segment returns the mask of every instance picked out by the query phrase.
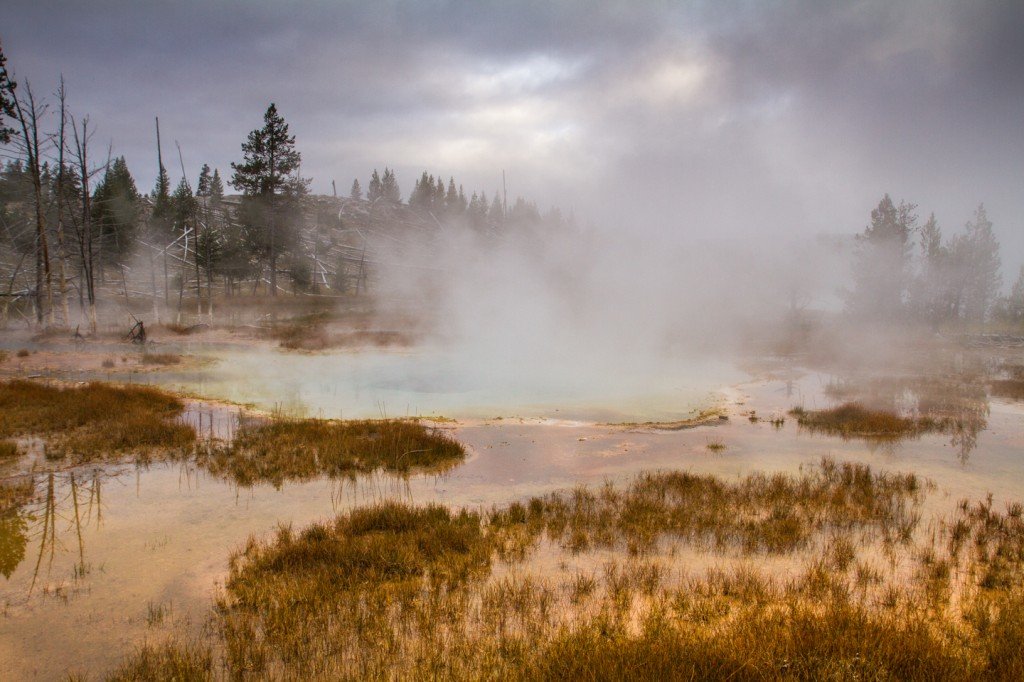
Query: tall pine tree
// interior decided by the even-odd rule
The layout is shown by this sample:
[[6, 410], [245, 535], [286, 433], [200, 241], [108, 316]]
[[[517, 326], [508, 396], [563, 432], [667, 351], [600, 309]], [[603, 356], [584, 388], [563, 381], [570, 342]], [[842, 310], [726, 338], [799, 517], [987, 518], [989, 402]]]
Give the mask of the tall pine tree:
[[287, 228], [280, 219], [282, 205], [278, 198], [289, 189], [289, 176], [298, 170], [302, 155], [295, 149], [295, 137], [289, 134], [288, 125], [278, 113], [275, 104], [271, 103], [265, 113], [263, 127], [252, 131], [242, 145], [243, 159], [242, 163], [231, 163], [234, 172], [231, 182], [232, 186], [241, 191], [250, 205], [247, 215], [261, 224], [255, 232], [260, 238], [260, 245], [269, 263], [271, 295], [277, 296], [277, 264], [282, 244], [288, 241], [283, 233]]

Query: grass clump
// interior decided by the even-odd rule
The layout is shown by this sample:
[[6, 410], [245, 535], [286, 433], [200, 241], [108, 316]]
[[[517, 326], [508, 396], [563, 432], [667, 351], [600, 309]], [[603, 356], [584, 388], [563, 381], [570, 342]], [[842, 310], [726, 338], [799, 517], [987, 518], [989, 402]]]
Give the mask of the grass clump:
[[480, 514], [466, 511], [452, 512], [441, 506], [415, 507], [399, 503], [389, 503], [357, 509], [329, 524], [316, 524], [297, 534], [283, 527], [270, 542], [254, 542], [232, 558], [224, 595], [217, 602], [229, 668], [262, 678], [286, 671], [286, 677], [307, 679], [313, 677], [353, 679], [386, 671], [402, 647], [410, 627], [429, 628], [431, 623], [409, 623], [405, 631], [392, 629], [390, 620], [415, 611], [418, 603], [433, 602], [451, 597], [468, 581], [488, 574], [493, 546], [492, 536], [485, 532]]
[[199, 453], [199, 462], [213, 473], [229, 477], [242, 486], [268, 482], [278, 487], [288, 480], [305, 480], [322, 475], [338, 477], [381, 470], [400, 473], [416, 469], [445, 469], [465, 459], [464, 447], [445, 433], [413, 421], [392, 420], [337, 421], [318, 419], [280, 419], [245, 422], [229, 443], [211, 444]]
[[35, 435], [45, 437], [48, 457], [62, 458], [70, 453], [77, 462], [100, 458], [108, 454], [132, 451], [140, 455], [147, 455], [157, 450], [179, 450], [190, 446], [196, 438], [194, 428], [176, 421], [185, 406], [175, 397], [153, 388], [136, 386], [120, 387], [96, 382], [78, 386], [64, 387], [22, 380], [0, 383], [0, 438], [27, 435]]
[[[232, 557], [223, 592], [217, 600], [211, 649], [188, 644], [139, 651], [116, 673], [124, 679], [288, 679], [616, 680], [621, 679], [911, 679], [915, 680], [1020, 679], [1024, 674], [1023, 506], [1009, 505], [1004, 514], [994, 510], [990, 498], [974, 505], [965, 502], [927, 548], [893, 546], [893, 567], [908, 560], [922, 570], [884, 573], [858, 552], [872, 543], [866, 531], [910, 518], [901, 504], [921, 492], [917, 478], [828, 461], [798, 476], [749, 475], [735, 482], [674, 472], [645, 474], [625, 487], [580, 488], [495, 509], [487, 514], [394, 502], [360, 508], [297, 533], [286, 527], [267, 540], [252, 540]], [[580, 530], [594, 547], [627, 542], [645, 529], [670, 535], [685, 546], [718, 549], [705, 538], [726, 537], [726, 549], [750, 535], [767, 547], [777, 528], [765, 522], [791, 508], [808, 532], [807, 552], [784, 574], [741, 561], [690, 575], [674, 570], [687, 556], [615, 557], [598, 569], [496, 570], [509, 543], [520, 537], [561, 539]], [[986, 588], [984, 565], [1000, 556], [1008, 577]], [[959, 561], [942, 543], [956, 535]], [[540, 543], [535, 543], [510, 563], [522, 563]], [[956, 600], [951, 596], [959, 579], [969, 583]], [[212, 670], [207, 652], [218, 651]]]
[[[624, 547], [633, 553], [653, 550], [660, 535], [683, 540], [692, 545], [715, 548], [737, 548], [745, 552], [790, 552], [805, 546], [815, 533], [828, 529], [872, 528], [896, 539], [904, 528], [916, 526], [919, 518], [914, 509], [921, 496], [922, 484], [913, 474], [873, 473], [868, 465], [835, 462], [825, 458], [816, 469], [798, 475], [778, 474], [752, 474], [736, 482], [725, 482], [715, 476], [676, 472], [644, 473], [622, 489], [606, 485], [597, 492], [582, 488], [530, 500], [525, 521], [539, 525], [571, 552], [597, 546]], [[515, 505], [495, 516], [495, 523], [511, 524]]]
[[168, 641], [158, 645], [146, 644], [137, 649], [120, 667], [105, 677], [110, 682], [188, 682], [213, 679], [213, 655], [209, 647], [198, 644]]
[[151, 365], [164, 366], [180, 364], [182, 360], [181, 356], [168, 353], [144, 353], [141, 357], [141, 363], [145, 365]]
[[810, 431], [839, 436], [845, 439], [857, 437], [879, 440], [893, 440], [916, 435], [929, 430], [942, 430], [942, 424], [934, 419], [926, 418], [913, 419], [900, 416], [890, 411], [869, 409], [856, 402], [848, 402], [831, 409], [812, 411], [807, 411], [800, 407], [792, 409], [789, 414], [794, 416], [800, 426]]
[[14, 441], [8, 440], [0, 440], [0, 462], [9, 461], [15, 459], [20, 456], [21, 452], [19, 446]]
[[1003, 379], [993, 380], [990, 384], [990, 391], [993, 396], [1015, 400], [1024, 400], [1024, 378], [1011, 378], [1009, 379]]
[[16, 353], [16, 357], [21, 358], [25, 358], [30, 356], [31, 352], [27, 349], [19, 349]]

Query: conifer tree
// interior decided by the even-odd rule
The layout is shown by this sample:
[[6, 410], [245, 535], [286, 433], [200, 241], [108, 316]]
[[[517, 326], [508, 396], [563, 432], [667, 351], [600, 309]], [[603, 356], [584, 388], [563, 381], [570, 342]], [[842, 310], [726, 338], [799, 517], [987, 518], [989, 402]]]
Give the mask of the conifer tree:
[[260, 237], [260, 244], [269, 262], [271, 296], [277, 296], [277, 261], [285, 235], [277, 233], [286, 229], [278, 218], [282, 207], [278, 199], [289, 187], [290, 176], [298, 170], [302, 155], [295, 149], [295, 137], [289, 134], [288, 125], [278, 113], [275, 104], [271, 103], [264, 115], [264, 127], [251, 131], [247, 139], [242, 145], [243, 159], [242, 163], [232, 163], [233, 174], [231, 184], [250, 200], [248, 216], [263, 224], [253, 234]]
[[354, 200], [362, 200], [362, 190], [360, 185], [358, 179], [354, 179], [350, 191], [350, 198]]
[[219, 175], [219, 169], [215, 168], [210, 181], [209, 194], [211, 206], [218, 206], [224, 198], [224, 189], [222, 181]]
[[94, 191], [91, 204], [92, 222], [102, 237], [99, 246], [99, 255], [102, 261], [108, 264], [123, 262], [131, 252], [138, 233], [141, 197], [127, 166], [124, 156], [122, 156], [115, 159]]
[[378, 171], [374, 168], [368, 187], [367, 199], [371, 202], [374, 202], [383, 196], [382, 183]]
[[444, 206], [445, 210], [448, 214], [453, 216], [460, 213], [459, 206], [459, 200], [458, 193], [452, 176], [450, 178], [447, 190], [445, 194]]
[[16, 85], [10, 78], [6, 65], [6, 57], [0, 44], [0, 144], [5, 144], [10, 142], [12, 136], [16, 134], [16, 130], [5, 123], [5, 119], [14, 119], [16, 115], [15, 105], [14, 101]]
[[386, 167], [381, 186], [382, 196], [385, 200], [396, 203], [401, 202], [401, 193], [394, 172]]
[[857, 238], [858, 244], [853, 271], [853, 285], [846, 295], [847, 311], [859, 317], [891, 322], [897, 320], [904, 311], [905, 296], [909, 283], [907, 270], [910, 256], [910, 237], [916, 226], [915, 205], [901, 202], [897, 207], [887, 193], [871, 213], [871, 222]]
[[196, 194], [197, 197], [208, 197], [210, 194], [210, 184], [212, 180], [211, 174], [211, 170], [208, 164], [203, 164], [199, 178], [197, 183]]
[[1000, 275], [1001, 259], [999, 253], [999, 245], [993, 232], [993, 224], [988, 218], [983, 203], [977, 209], [973, 220], [965, 225], [965, 238], [962, 244], [964, 258], [961, 264], [966, 274], [964, 297], [964, 316], [969, 322], [984, 323], [997, 297], [1002, 280]]

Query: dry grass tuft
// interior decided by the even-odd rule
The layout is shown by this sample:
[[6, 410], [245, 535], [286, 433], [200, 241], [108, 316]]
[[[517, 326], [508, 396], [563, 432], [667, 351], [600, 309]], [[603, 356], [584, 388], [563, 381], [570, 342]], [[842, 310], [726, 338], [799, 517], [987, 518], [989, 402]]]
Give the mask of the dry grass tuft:
[[7, 461], [15, 459], [21, 455], [21, 451], [16, 443], [10, 440], [0, 440], [0, 462]]
[[97, 383], [65, 388], [36, 382], [17, 380], [0, 384], [0, 438], [27, 435], [46, 437], [48, 458], [60, 458], [70, 454], [75, 461], [99, 459], [111, 454], [132, 452], [140, 456], [151, 454], [157, 450], [183, 450], [195, 441], [194, 429], [175, 420], [185, 407], [179, 399], [156, 389], [136, 386], [120, 387]]
[[[550, 537], [559, 541], [566, 550], [577, 551], [593, 547], [624, 548], [632, 553], [652, 551], [661, 535], [684, 540], [690, 545], [717, 549], [737, 548], [745, 552], [790, 552], [806, 546], [814, 534], [828, 528], [874, 528], [886, 537], [899, 538], [905, 528], [915, 526], [919, 518], [914, 509], [922, 493], [922, 483], [913, 475], [873, 473], [868, 465], [833, 462], [824, 458], [818, 468], [797, 476], [752, 474], [729, 484], [714, 476], [675, 472], [644, 473], [623, 488], [605, 486], [596, 492], [583, 488], [531, 500], [523, 521], [543, 526]], [[497, 512], [492, 523], [506, 525], [513, 523], [520, 507], [513, 504], [506, 512]]]
[[323, 475], [338, 477], [379, 470], [406, 472], [415, 469], [445, 469], [461, 462], [466, 456], [461, 444], [443, 432], [413, 421], [397, 420], [336, 421], [317, 419], [280, 419], [244, 423], [229, 443], [210, 444], [199, 452], [198, 462], [215, 474], [229, 476], [241, 485], [269, 482], [279, 487], [287, 480], [304, 480]]
[[878, 440], [895, 440], [916, 435], [928, 431], [940, 431], [943, 427], [942, 422], [929, 418], [914, 419], [902, 417], [890, 411], [868, 409], [858, 403], [850, 402], [830, 409], [815, 411], [807, 411], [799, 407], [790, 411], [800, 426], [812, 432], [818, 432], [841, 437], [845, 439], [856, 437]]
[[1015, 400], [1024, 400], [1024, 379], [1018, 378], [994, 380], [990, 383], [990, 391], [993, 396]]
[[189, 682], [213, 679], [213, 656], [210, 648], [196, 644], [183, 644], [175, 642], [166, 642], [160, 645], [146, 644], [137, 649], [119, 668], [106, 677], [111, 682]]
[[175, 354], [165, 353], [144, 353], [141, 357], [141, 363], [145, 365], [158, 365], [163, 366], [180, 364], [182, 360], [181, 356]]
[[[215, 642], [144, 648], [132, 656], [112, 679], [503, 679], [514, 680], [609, 679], [911, 679], [915, 680], [1022, 679], [1024, 670], [1024, 506], [1011, 504], [1003, 514], [994, 510], [990, 499], [973, 505], [966, 502], [926, 547], [908, 547], [902, 557], [918, 569], [903, 577], [883, 573], [858, 552], [869, 544], [870, 530], [917, 522], [903, 506], [919, 497], [917, 478], [824, 461], [818, 469], [796, 476], [749, 476], [734, 482], [673, 472], [645, 474], [623, 489], [609, 483], [596, 490], [582, 488], [493, 509], [489, 514], [389, 503], [353, 510], [330, 523], [313, 525], [299, 533], [285, 527], [268, 540], [254, 540], [232, 557], [228, 579], [216, 605]], [[636, 536], [666, 534], [689, 546], [710, 547], [722, 536], [726, 546], [788, 552], [795, 544], [779, 542], [779, 520], [816, 538], [788, 578], [744, 562], [678, 578], [665, 557], [612, 559], [599, 570], [544, 574], [491, 570], [503, 556], [523, 561], [543, 534], [562, 541], [579, 536], [594, 546], [628, 545]], [[957, 601], [951, 597], [955, 581], [964, 582]]]

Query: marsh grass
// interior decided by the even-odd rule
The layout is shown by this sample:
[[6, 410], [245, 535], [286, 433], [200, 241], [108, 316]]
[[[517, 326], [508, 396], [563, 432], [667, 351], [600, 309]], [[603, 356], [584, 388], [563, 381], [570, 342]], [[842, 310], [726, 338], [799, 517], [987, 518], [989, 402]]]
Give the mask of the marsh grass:
[[160, 450], [179, 452], [186, 450], [195, 441], [195, 430], [175, 420], [185, 407], [179, 399], [156, 389], [136, 386], [121, 387], [98, 383], [64, 387], [22, 380], [0, 383], [0, 438], [29, 435], [43, 436], [48, 459], [61, 459], [70, 455], [77, 462], [103, 458], [109, 455], [131, 452], [142, 458]]
[[491, 523], [509, 525], [522, 513], [527, 524], [537, 524], [569, 551], [594, 547], [624, 548], [632, 554], [653, 551], [660, 536], [685, 540], [689, 545], [717, 549], [737, 549], [743, 552], [791, 552], [806, 546], [815, 533], [831, 529], [876, 530], [880, 535], [898, 540], [904, 527], [915, 527], [920, 517], [914, 511], [923, 494], [923, 483], [913, 474], [874, 473], [869, 466], [822, 459], [820, 465], [799, 475], [777, 474], [751, 474], [736, 482], [725, 482], [715, 476], [676, 472], [643, 473], [624, 487], [606, 485], [597, 490], [582, 488], [532, 499], [521, 513], [517, 504], [495, 513]]
[[338, 421], [318, 419], [292, 419], [280, 417], [269, 420], [251, 420], [243, 422], [231, 441], [224, 443], [210, 443], [199, 449], [198, 462], [214, 474], [229, 477], [240, 485], [270, 483], [279, 487], [287, 480], [307, 480], [319, 476], [342, 477], [379, 470], [401, 473], [413, 470], [442, 470], [462, 462], [466, 454], [463, 446], [444, 432], [410, 420], [382, 420]]
[[856, 402], [849, 402], [830, 409], [810, 411], [797, 407], [790, 411], [790, 415], [796, 418], [799, 425], [811, 432], [828, 434], [847, 439], [856, 437], [884, 441], [916, 436], [929, 431], [942, 431], [945, 426], [944, 422], [928, 417], [913, 418], [901, 416], [892, 411], [869, 409]]
[[1024, 378], [1011, 378], [1009, 379], [1003, 379], [993, 380], [990, 384], [990, 390], [992, 395], [1013, 400], [1024, 400]]
[[140, 647], [116, 670], [105, 678], [113, 682], [189, 682], [213, 679], [214, 668], [212, 651], [207, 646], [200, 644], [170, 641], [160, 644], [147, 644]]
[[[213, 642], [151, 645], [136, 652], [112, 679], [506, 679], [510, 680], [727, 679], [751, 680], [886, 679], [932, 680], [1020, 679], [1024, 672], [1024, 508], [1013, 504], [998, 512], [990, 499], [961, 505], [936, 533], [880, 564], [874, 530], [897, 520], [917, 523], [905, 507], [917, 501], [922, 486], [916, 478], [824, 461], [815, 469], [792, 476], [747, 476], [735, 482], [677, 473], [648, 473], [624, 487], [581, 488], [481, 512], [393, 503], [361, 508], [298, 532], [285, 528], [267, 540], [253, 540], [231, 557], [229, 577], [217, 601]], [[540, 575], [511, 567], [530, 557], [529, 549], [501, 570], [503, 549], [518, 535], [538, 542], [546, 535], [560, 542], [579, 531], [593, 545], [628, 545], [637, 534], [672, 536], [687, 546], [716, 547], [706, 539], [723, 536], [734, 560], [692, 574], [669, 555], [632, 556], [619, 554], [592, 570], [567, 567]], [[789, 552], [796, 546], [765, 521], [781, 513], [790, 508], [810, 536], [791, 571], [773, 572], [748, 552]], [[899, 553], [902, 545], [882, 535], [881, 544]]]
[[11, 440], [0, 440], [0, 462], [10, 461], [19, 457], [22, 453], [17, 443]]
[[165, 353], [144, 353], [141, 357], [141, 363], [145, 365], [153, 365], [164, 366], [180, 364], [182, 360], [181, 356], [175, 354]]

